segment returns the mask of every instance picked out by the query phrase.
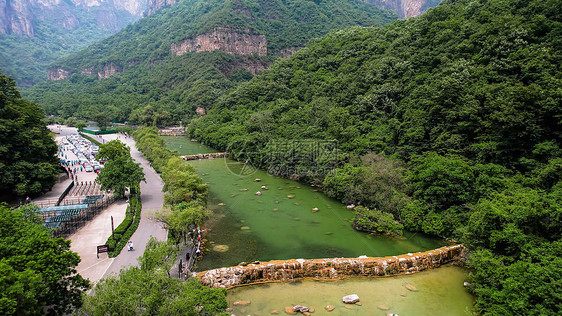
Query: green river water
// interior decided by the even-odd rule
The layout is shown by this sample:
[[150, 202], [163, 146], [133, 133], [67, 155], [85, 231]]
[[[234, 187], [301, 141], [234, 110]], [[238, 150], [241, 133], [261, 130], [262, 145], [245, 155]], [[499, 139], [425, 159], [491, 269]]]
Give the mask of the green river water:
[[[327, 197], [314, 187], [288, 179], [272, 176], [261, 170], [246, 169], [243, 164], [227, 159], [190, 161], [205, 181], [210, 184], [209, 207], [215, 214], [205, 226], [210, 250], [197, 265], [196, 270], [200, 271], [257, 260], [265, 261], [274, 259], [352, 257], [363, 255], [377, 257], [429, 250], [445, 245], [443, 241], [427, 237], [421, 234], [406, 233], [404, 237], [398, 238], [371, 235], [355, 231], [351, 225], [355, 214], [337, 201]], [[362, 291], [377, 296], [385, 295], [379, 304], [397, 306], [388, 312], [407, 311], [406, 315], [427, 315], [408, 311], [422, 311], [421, 306], [434, 310], [433, 315], [461, 315], [472, 306], [473, 299], [462, 285], [465, 278], [463, 269], [448, 267], [409, 276], [369, 279], [351, 279], [333, 282], [302, 281], [297, 284], [275, 284], [244, 287], [229, 291], [229, 303], [238, 300], [252, 300], [252, 305], [235, 308], [235, 315], [255, 315], [268, 314], [275, 309], [283, 313], [284, 306], [309, 302], [315, 306], [318, 314], [325, 312], [322, 308], [323, 299], [332, 300], [334, 305], [341, 300], [341, 296]], [[216, 152], [212, 149], [183, 137], [165, 137], [168, 148], [178, 151], [181, 155]], [[366, 307], [366, 303], [351, 310], [342, 307], [339, 312], [333, 311], [333, 316], [344, 312], [351, 315], [386, 315], [383, 311]], [[405, 298], [385, 288], [392, 288], [396, 291], [402, 291], [405, 278], [415, 280], [420, 291], [409, 293]], [[299, 296], [308, 300], [295, 301]], [[263, 195], [256, 195], [259, 190]], [[260, 189], [265, 185], [268, 189]]]

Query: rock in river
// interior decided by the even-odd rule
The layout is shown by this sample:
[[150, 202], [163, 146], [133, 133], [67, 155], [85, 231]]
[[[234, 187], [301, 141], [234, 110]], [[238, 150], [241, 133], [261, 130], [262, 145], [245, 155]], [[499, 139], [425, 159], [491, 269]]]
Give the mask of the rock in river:
[[294, 311], [292, 306], [288, 306], [286, 307], [285, 308], [285, 312], [288, 314], [292, 315], [296, 315], [298, 313]]
[[343, 297], [342, 300], [344, 303], [349, 304], [353, 304], [360, 301], [359, 296], [356, 294], [351, 294], [353, 295], [348, 295]]
[[411, 291], [418, 291], [418, 289], [414, 286], [410, 284], [408, 284], [404, 287], [407, 287], [405, 288]]
[[309, 310], [309, 308], [305, 306], [300, 305], [296, 305], [294, 306], [293, 307], [293, 311], [298, 312], [302, 312], [302, 313], [310, 311]]

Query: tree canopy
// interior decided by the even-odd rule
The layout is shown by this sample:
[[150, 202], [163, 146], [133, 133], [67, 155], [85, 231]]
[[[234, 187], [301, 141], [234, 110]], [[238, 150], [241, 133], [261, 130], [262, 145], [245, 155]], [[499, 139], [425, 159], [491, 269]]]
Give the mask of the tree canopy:
[[171, 278], [167, 274], [175, 257], [175, 246], [151, 239], [148, 243], [144, 255], [139, 258], [140, 266], [121, 270], [118, 278], [113, 277], [101, 280], [96, 286], [94, 295], [85, 298], [83, 310], [90, 315], [148, 315], [228, 315], [223, 311], [227, 306], [225, 289], [213, 289], [203, 286], [195, 277], [185, 281], [175, 278]]
[[69, 250], [71, 242], [60, 238], [51, 238], [49, 230], [40, 224], [40, 219], [35, 215], [33, 204], [17, 209], [10, 209], [4, 205], [0, 205], [0, 315], [44, 315], [46, 310], [48, 314], [59, 315], [67, 313], [82, 305], [82, 292], [88, 288], [89, 283], [76, 273], [75, 267], [80, 261], [79, 255]]
[[97, 160], [104, 161], [112, 161], [117, 159], [117, 158], [125, 156], [126, 157], [130, 156], [130, 148], [119, 140], [113, 140], [105, 144], [100, 145], [98, 154], [96, 157]]
[[142, 181], [146, 181], [142, 168], [140, 167], [140, 163], [135, 163], [133, 159], [128, 155], [126, 156], [120, 156], [106, 163], [98, 175], [95, 181], [101, 185], [101, 190], [113, 191], [117, 196], [124, 196], [126, 189], [135, 187]]
[[35, 104], [22, 99], [13, 79], [0, 73], [0, 200], [12, 200], [16, 197], [23, 197], [27, 195], [35, 196], [47, 191], [53, 186], [59, 173], [56, 155], [57, 147], [43, 120], [44, 114], [43, 110]]

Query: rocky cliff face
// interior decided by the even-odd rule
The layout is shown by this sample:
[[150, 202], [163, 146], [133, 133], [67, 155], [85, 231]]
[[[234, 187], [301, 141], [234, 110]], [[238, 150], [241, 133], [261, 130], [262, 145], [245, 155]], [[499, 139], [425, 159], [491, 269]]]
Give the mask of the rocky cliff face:
[[288, 47], [280, 50], [278, 54], [280, 57], [285, 58], [291, 57], [295, 52], [302, 48], [303, 47]]
[[302, 278], [327, 279], [333, 280], [354, 276], [366, 276], [370, 277], [409, 274], [439, 267], [444, 264], [461, 260], [464, 254], [464, 246], [456, 245], [419, 253], [413, 253], [397, 256], [392, 256], [381, 258], [366, 257], [352, 258], [316, 259], [311, 260], [299, 259], [283, 261], [279, 260], [266, 262], [260, 262], [232, 267], [216, 269], [197, 273], [198, 277], [204, 285], [216, 288], [230, 288], [236, 286], [260, 283], [286, 281]]
[[33, 37], [38, 23], [49, 23], [60, 26], [68, 30], [75, 30], [81, 21], [78, 17], [78, 11], [82, 11], [96, 20], [98, 25], [102, 26], [113, 33], [123, 27], [132, 20], [140, 18], [147, 7], [147, 0], [72, 0], [68, 1], [58, 0], [4, 0], [0, 2], [0, 34], [11, 34], [22, 36]]
[[97, 75], [99, 80], [107, 78], [117, 73], [119, 73], [123, 71], [122, 67], [113, 63], [108, 63], [110, 64], [106, 64], [98, 71]]
[[424, 12], [428, 9], [435, 6], [439, 4], [441, 0], [364, 0], [367, 2], [387, 10], [391, 10], [397, 13], [400, 18], [406, 18], [418, 16]]
[[13, 34], [21, 36], [26, 36], [30, 37], [34, 36], [33, 22], [34, 18], [28, 0], [7, 0], [0, 3], [0, 33], [7, 34]]
[[49, 69], [47, 71], [47, 75], [48, 79], [53, 81], [62, 80], [66, 79], [71, 76], [72, 73], [64, 68], [58, 67], [59, 68]]
[[[95, 67], [89, 67], [81, 70], [80, 73], [87, 76], [97, 75], [97, 79], [99, 80], [107, 78], [117, 73], [123, 72], [123, 67], [117, 64], [113, 63], [109, 63], [102, 66], [96, 71]], [[55, 68], [47, 69], [47, 75], [48, 79], [52, 81], [63, 80], [69, 78], [73, 73], [72, 71], [59, 67]]]
[[145, 12], [143, 14], [144, 16], [148, 16], [153, 14], [157, 11], [163, 8], [168, 7], [176, 3], [181, 0], [148, 0], [147, 8]]
[[260, 35], [250, 34], [248, 29], [244, 32], [236, 31], [230, 28], [224, 27], [217, 27], [210, 33], [202, 34], [193, 39], [186, 39], [176, 44], [171, 44], [171, 53], [177, 56], [185, 54], [187, 52], [199, 52], [220, 50], [233, 55], [250, 55], [267, 56], [267, 41], [265, 35]]

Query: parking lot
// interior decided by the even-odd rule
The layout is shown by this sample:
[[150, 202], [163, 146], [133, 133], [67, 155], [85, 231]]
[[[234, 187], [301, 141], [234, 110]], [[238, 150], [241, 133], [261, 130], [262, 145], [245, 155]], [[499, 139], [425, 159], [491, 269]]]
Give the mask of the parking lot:
[[88, 140], [77, 134], [75, 133], [65, 136], [57, 137], [56, 140], [59, 146], [59, 150], [58, 157], [62, 163], [67, 169], [76, 182], [87, 181], [94, 181], [98, 172], [103, 168], [103, 164], [97, 161], [95, 158], [99, 151], [99, 147]]

